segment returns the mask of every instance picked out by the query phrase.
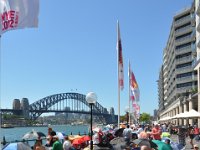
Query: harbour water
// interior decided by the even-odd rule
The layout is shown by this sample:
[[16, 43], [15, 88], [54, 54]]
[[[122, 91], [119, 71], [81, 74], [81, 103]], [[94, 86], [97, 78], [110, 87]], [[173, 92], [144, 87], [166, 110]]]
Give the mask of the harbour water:
[[[46, 135], [48, 131], [48, 127], [17, 127], [13, 128], [1, 128], [0, 131], [0, 141], [2, 142], [4, 136], [7, 142], [13, 142], [17, 140], [18, 141], [22, 140], [23, 135], [30, 131], [32, 131], [33, 128], [35, 131], [42, 132]], [[72, 133], [73, 135], [82, 134], [88, 134], [88, 125], [73, 125], [75, 126], [69, 125], [51, 125], [52, 129], [57, 132], [62, 132], [66, 134], [66, 135], [70, 135]], [[2, 148], [2, 145], [1, 146]]]

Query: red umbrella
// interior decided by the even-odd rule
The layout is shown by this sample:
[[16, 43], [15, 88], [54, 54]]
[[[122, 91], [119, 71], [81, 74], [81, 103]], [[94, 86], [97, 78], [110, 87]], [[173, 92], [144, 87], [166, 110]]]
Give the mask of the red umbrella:
[[78, 139], [74, 139], [72, 143], [74, 145], [78, 145], [84, 142], [85, 141], [81, 138], [76, 138]]
[[90, 141], [90, 136], [86, 135], [82, 137], [83, 141]]

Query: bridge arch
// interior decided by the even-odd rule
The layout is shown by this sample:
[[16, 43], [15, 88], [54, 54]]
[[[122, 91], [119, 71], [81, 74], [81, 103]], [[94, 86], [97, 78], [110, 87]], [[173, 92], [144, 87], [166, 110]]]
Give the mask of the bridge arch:
[[[86, 100], [86, 95], [78, 93], [59, 93], [61, 94], [56, 94], [45, 97], [29, 105], [29, 112], [31, 119], [35, 120], [36, 119], [43, 113], [46, 112], [48, 112], [48, 109], [52, 107], [54, 105], [62, 101], [67, 100], [74, 100], [79, 101], [79, 102], [84, 104], [85, 105], [90, 109], [89, 104]], [[98, 112], [98, 114], [100, 114], [104, 115], [108, 114], [107, 109], [105, 109], [102, 105], [97, 102], [96, 103], [93, 108], [93, 112]], [[76, 112], [77, 113], [78, 113], [78, 109]], [[82, 111], [79, 112], [80, 114]]]

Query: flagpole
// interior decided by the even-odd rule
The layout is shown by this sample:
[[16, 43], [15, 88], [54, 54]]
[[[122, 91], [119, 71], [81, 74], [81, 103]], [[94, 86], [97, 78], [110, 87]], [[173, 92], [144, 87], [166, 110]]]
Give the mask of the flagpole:
[[[119, 49], [117, 45], [117, 58], [118, 70], [117, 68], [118, 74], [118, 128], [120, 128], [120, 84], [119, 81], [120, 83], [119, 78], [119, 59], [118, 61], [119, 57]], [[119, 35], [119, 22], [117, 19], [117, 41], [118, 43]]]
[[[0, 83], [2, 83], [1, 80], [2, 66], [1, 68], [2, 64], [2, 57], [1, 46], [2, 48], [1, 43], [1, 39], [2, 37], [0, 33]], [[0, 103], [0, 109], [1, 107], [1, 103], [2, 97], [0, 96], [0, 100], [1, 98]], [[1, 96], [1, 84], [0, 86], [0, 94]], [[1, 125], [1, 124], [0, 123], [0, 125]]]
[[120, 128], [120, 92], [119, 79], [119, 63], [118, 65], [118, 128]]
[[131, 114], [130, 116], [131, 113], [130, 102], [130, 60], [128, 60], [129, 65], [128, 68], [128, 76], [129, 82], [128, 87], [129, 85], [128, 89], [129, 89], [128, 95], [129, 105], [129, 126], [131, 122]]

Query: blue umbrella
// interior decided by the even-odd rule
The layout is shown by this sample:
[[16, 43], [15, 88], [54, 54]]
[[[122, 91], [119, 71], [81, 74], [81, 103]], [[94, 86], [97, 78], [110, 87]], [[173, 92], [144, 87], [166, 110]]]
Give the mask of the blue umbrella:
[[31, 148], [28, 144], [21, 142], [17, 142], [19, 143], [10, 143], [5, 146], [2, 150], [31, 150]]

